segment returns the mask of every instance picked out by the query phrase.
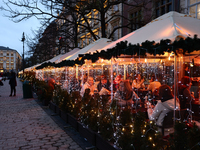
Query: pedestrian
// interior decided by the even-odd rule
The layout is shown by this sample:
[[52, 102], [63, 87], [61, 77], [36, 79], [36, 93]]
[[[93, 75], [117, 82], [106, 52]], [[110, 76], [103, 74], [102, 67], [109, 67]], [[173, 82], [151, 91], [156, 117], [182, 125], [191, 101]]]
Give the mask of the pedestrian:
[[[3, 86], [4, 85], [2, 81], [2, 76], [0, 74], [0, 86]], [[0, 96], [1, 98], [1, 94]]]
[[12, 96], [16, 96], [16, 85], [17, 87], [16, 75], [14, 71], [12, 70], [9, 78], [9, 82], [11, 89], [11, 94], [9, 96], [11, 97], [14, 90], [14, 95]]

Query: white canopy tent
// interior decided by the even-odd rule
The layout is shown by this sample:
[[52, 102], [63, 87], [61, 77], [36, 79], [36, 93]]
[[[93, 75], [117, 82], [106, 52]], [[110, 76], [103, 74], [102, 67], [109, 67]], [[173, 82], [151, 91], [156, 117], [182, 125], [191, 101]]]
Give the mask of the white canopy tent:
[[[51, 63], [55, 62], [61, 58], [63, 54], [60, 54], [56, 56], [49, 60], [45, 61], [46, 62], [53, 62]], [[43, 61], [43, 63], [44, 63], [44, 62]]]
[[58, 63], [64, 60], [66, 60], [70, 58], [76, 53], [81, 50], [78, 48], [74, 48], [73, 50], [64, 54], [60, 57], [58, 58], [60, 59], [55, 60], [55, 63]]
[[146, 40], [151, 41], [159, 42], [162, 39], [169, 39], [173, 41], [177, 38], [180, 37], [186, 38], [187, 37], [194, 37], [195, 33], [196, 34], [200, 37], [200, 20], [193, 18], [189, 15], [183, 14], [173, 11], [170, 12], [165, 14], [164, 15], [157, 18], [149, 23], [143, 27], [117, 40], [108, 45], [103, 48], [105, 50], [114, 47], [118, 43], [121, 41], [128, 41], [128, 43], [135, 44], [145, 42]]
[[85, 47], [80, 50], [72, 55], [72, 56], [67, 59], [68, 60], [75, 60], [79, 55], [80, 54], [85, 54], [90, 52], [91, 53], [95, 52], [96, 50], [101, 49], [105, 46], [111, 43], [112, 41], [109, 39], [105, 38], [101, 38], [97, 40]]

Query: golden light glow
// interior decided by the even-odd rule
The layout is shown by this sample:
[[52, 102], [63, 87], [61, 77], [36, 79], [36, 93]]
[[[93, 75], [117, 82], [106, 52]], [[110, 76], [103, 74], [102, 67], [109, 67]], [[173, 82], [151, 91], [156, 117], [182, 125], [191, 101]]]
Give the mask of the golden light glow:
[[149, 140], [152, 140], [152, 137], [149, 137]]
[[134, 133], [134, 130], [131, 130], [131, 133]]
[[69, 59], [72, 55], [69, 56], [62, 60], [66, 60]]

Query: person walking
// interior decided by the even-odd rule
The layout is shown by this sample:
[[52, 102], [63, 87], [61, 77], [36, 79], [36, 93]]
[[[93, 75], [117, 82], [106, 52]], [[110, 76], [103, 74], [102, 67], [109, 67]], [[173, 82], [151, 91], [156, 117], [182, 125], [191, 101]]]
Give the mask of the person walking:
[[11, 97], [14, 90], [14, 95], [12, 96], [16, 96], [16, 85], [17, 87], [16, 75], [14, 71], [11, 71], [11, 74], [9, 78], [9, 82], [11, 89], [11, 94], [9, 96]]

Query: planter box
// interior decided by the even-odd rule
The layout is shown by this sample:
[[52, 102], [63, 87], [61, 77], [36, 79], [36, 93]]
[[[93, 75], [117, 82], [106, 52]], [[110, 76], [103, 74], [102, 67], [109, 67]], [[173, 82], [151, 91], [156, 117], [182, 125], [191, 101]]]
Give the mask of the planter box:
[[60, 117], [60, 109], [56, 104], [56, 109], [55, 113], [59, 115]]
[[51, 101], [49, 107], [55, 114], [56, 110], [56, 105], [52, 102]]
[[73, 116], [71, 114], [67, 113], [68, 123], [77, 130], [78, 130], [78, 124], [77, 119]]
[[61, 110], [60, 112], [60, 116], [67, 124], [68, 122], [68, 117], [67, 112], [65, 112]]
[[82, 125], [79, 121], [78, 123], [78, 131], [80, 134], [82, 136], [87, 139], [87, 141], [91, 143], [93, 145], [95, 145], [96, 140], [96, 136], [95, 132], [90, 129], [86, 127], [83, 126], [85, 125]]
[[97, 132], [96, 134], [96, 142], [95, 147], [96, 145], [97, 149], [102, 150], [121, 150], [119, 148], [115, 147], [110, 143], [102, 138], [101, 135], [100, 136]]
[[42, 102], [43, 107], [44, 106], [48, 106], [50, 102], [50, 100], [48, 99], [43, 99]]

